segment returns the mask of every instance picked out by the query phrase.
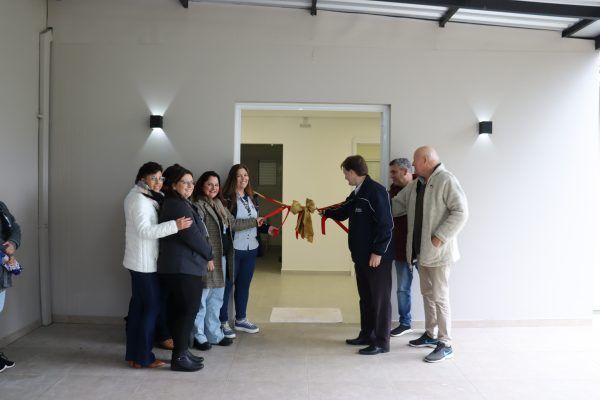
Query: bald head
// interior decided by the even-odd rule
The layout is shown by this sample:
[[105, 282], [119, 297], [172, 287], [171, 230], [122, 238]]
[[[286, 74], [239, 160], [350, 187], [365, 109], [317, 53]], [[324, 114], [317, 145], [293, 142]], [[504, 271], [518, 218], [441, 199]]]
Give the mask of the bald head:
[[430, 177], [433, 172], [435, 168], [440, 162], [439, 156], [434, 148], [430, 146], [422, 146], [417, 149], [414, 154], [413, 161], [413, 165], [415, 169], [416, 174], [426, 179]]

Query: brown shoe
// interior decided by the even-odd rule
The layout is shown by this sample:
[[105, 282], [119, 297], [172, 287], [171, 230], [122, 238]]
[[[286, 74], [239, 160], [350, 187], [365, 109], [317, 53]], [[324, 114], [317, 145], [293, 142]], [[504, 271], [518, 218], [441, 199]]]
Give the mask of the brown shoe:
[[159, 347], [166, 350], [173, 350], [174, 348], [174, 343], [172, 338], [159, 342]]
[[143, 367], [141, 365], [136, 363], [132, 361], [128, 361], [128, 366], [131, 368], [139, 369]]
[[147, 368], [158, 368], [162, 367], [166, 365], [166, 363], [160, 360], [156, 359], [153, 363], [149, 364]]

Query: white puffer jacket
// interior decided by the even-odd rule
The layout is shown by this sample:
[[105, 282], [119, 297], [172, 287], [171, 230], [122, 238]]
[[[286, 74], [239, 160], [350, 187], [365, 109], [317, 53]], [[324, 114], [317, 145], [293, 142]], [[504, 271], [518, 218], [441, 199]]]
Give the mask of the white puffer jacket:
[[143, 193], [147, 193], [144, 189], [138, 186], [134, 186], [124, 200], [125, 222], [126, 220], [125, 239], [126, 239], [123, 265], [128, 269], [139, 272], [150, 273], [157, 271], [157, 263], [159, 244], [158, 239], [164, 237], [174, 234], [178, 232], [177, 226], [174, 220], [158, 224], [158, 203], [150, 198], [146, 197]]

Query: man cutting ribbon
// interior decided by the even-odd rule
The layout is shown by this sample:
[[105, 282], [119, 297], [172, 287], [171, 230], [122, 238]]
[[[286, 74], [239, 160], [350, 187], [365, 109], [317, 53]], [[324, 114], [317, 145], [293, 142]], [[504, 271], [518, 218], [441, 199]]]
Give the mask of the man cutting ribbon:
[[361, 330], [357, 338], [345, 340], [348, 345], [363, 345], [368, 346], [358, 351], [363, 355], [372, 355], [389, 352], [391, 321], [391, 271], [394, 254], [392, 243], [393, 220], [389, 198], [386, 188], [369, 177], [367, 164], [361, 155], [354, 155], [346, 158], [341, 165], [344, 176], [350, 185], [355, 187], [344, 203], [337, 207], [318, 211], [322, 216], [339, 221], [349, 219], [348, 243], [356, 273], [361, 321]]

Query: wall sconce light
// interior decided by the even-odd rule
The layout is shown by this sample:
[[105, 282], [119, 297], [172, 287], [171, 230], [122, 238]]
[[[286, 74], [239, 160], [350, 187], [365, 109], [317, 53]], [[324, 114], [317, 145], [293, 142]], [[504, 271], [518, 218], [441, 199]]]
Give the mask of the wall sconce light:
[[161, 115], [151, 115], [150, 118], [150, 126], [152, 129], [159, 128], [163, 129], [163, 116]]
[[482, 121], [480, 122], [479, 123], [479, 134], [492, 134], [492, 121]]

